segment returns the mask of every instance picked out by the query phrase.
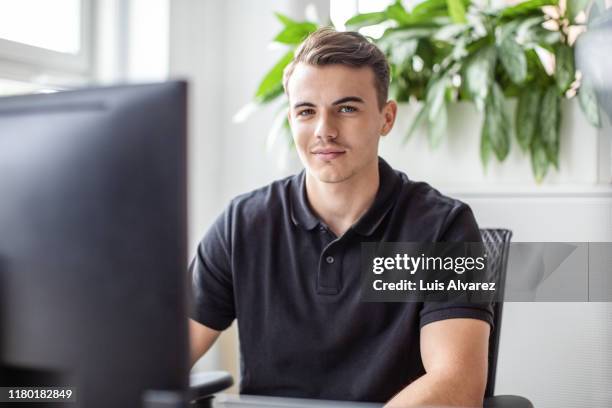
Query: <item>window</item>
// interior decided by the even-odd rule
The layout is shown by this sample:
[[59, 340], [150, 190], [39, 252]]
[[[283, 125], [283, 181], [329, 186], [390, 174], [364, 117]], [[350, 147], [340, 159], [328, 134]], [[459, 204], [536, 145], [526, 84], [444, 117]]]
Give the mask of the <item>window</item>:
[[27, 93], [44, 89], [56, 89], [84, 83], [91, 78], [92, 72], [91, 55], [92, 25], [91, 6], [92, 0], [0, 0], [0, 94]]
[[80, 0], [58, 0], [50, 1], [28, 0], [0, 0], [0, 7], [1, 11], [0, 16], [0, 38], [29, 45], [65, 53], [78, 54], [80, 47], [80, 13], [81, 7]]

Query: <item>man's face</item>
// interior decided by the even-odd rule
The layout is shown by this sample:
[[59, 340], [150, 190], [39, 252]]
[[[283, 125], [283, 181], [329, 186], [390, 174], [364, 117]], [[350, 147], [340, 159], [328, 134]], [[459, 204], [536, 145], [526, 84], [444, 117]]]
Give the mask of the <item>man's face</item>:
[[370, 67], [354, 68], [338, 64], [322, 66], [315, 66], [299, 62], [294, 69], [287, 84], [290, 105], [289, 118], [295, 144], [300, 158], [308, 173], [321, 182], [330, 183], [337, 183], [345, 181], [358, 174], [363, 170], [377, 165], [378, 145], [380, 136], [389, 133], [395, 117], [396, 107], [395, 102], [387, 102], [381, 111], [378, 105], [373, 71]]

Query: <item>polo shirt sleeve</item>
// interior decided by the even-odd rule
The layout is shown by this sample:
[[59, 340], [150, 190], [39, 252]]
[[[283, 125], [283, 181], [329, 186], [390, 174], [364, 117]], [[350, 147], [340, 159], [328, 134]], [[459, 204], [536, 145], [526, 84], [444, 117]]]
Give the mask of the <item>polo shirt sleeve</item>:
[[231, 267], [231, 256], [230, 239], [231, 225], [230, 208], [217, 219], [207, 232], [198, 246], [196, 254], [189, 267], [190, 287], [190, 318], [212, 329], [221, 331], [230, 326], [235, 317], [233, 282]]
[[[471, 318], [485, 321], [493, 327], [493, 307], [491, 303], [464, 303], [452, 302], [424, 302], [420, 314], [420, 328], [430, 323], [441, 320], [456, 318]], [[439, 241], [444, 242], [482, 242], [482, 238], [477, 223], [469, 206], [463, 203], [459, 202], [451, 210], [446, 218], [445, 227], [442, 233]]]

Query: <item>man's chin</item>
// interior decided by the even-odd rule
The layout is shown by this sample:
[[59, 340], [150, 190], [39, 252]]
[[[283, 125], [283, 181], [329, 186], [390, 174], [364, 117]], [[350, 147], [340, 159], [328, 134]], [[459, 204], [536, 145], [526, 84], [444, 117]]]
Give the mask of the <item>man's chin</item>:
[[318, 181], [324, 183], [340, 183], [349, 179], [351, 175], [350, 172], [342, 172], [335, 169], [328, 169], [318, 170], [314, 169], [313, 174]]

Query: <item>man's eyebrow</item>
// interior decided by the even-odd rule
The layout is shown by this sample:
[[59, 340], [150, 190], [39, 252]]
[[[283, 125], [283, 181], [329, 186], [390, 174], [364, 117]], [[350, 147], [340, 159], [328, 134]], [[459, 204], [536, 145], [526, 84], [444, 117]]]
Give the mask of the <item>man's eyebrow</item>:
[[355, 96], [348, 96], [337, 100], [332, 103], [332, 105], [337, 105], [349, 102], [365, 103], [363, 99], [359, 97]]
[[[348, 96], [337, 100], [332, 103], [333, 106], [349, 102], [365, 103], [365, 102], [362, 98], [355, 96]], [[296, 109], [302, 107], [314, 107], [316, 106], [312, 103], [303, 101], [305, 102], [299, 102], [295, 104], [294, 104], [293, 108]]]
[[293, 108], [296, 109], [300, 107], [314, 107], [316, 106], [312, 103], [308, 102], [299, 102], [295, 104], [294, 104]]

